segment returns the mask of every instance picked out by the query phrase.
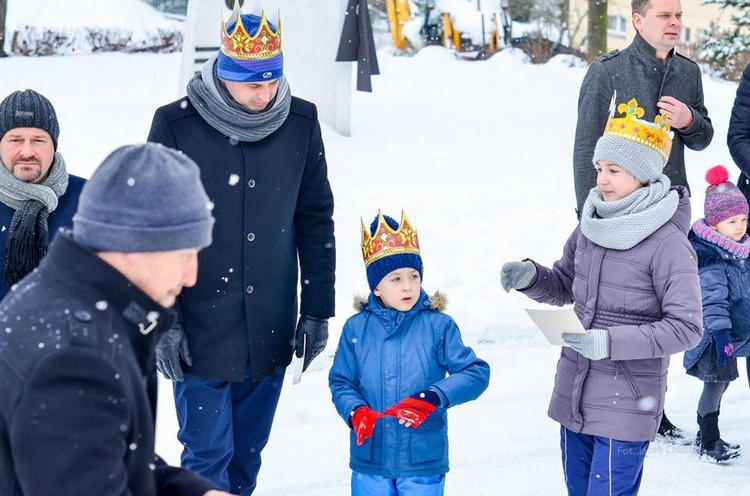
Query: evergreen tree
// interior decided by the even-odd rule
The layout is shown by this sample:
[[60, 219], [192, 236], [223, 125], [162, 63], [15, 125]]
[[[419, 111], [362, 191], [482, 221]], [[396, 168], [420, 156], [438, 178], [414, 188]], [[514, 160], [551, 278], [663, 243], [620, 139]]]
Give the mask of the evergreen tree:
[[708, 30], [698, 35], [703, 44], [698, 58], [705, 61], [722, 75], [732, 78], [736, 78], [742, 70], [746, 61], [746, 55], [750, 47], [750, 0], [706, 0], [705, 4], [717, 4], [722, 9], [729, 7], [734, 8], [739, 14], [731, 16], [733, 27], [726, 29], [721, 29], [712, 21]]

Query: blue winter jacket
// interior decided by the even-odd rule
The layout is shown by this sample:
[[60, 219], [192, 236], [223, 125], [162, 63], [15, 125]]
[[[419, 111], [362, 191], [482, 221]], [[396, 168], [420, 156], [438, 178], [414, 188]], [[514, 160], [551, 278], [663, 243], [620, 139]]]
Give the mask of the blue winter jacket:
[[399, 424], [397, 418], [385, 417], [377, 421], [371, 438], [358, 447], [354, 431], [350, 435], [350, 468], [357, 472], [391, 478], [444, 474], [449, 470], [446, 408], [476, 399], [488, 386], [490, 369], [488, 364], [476, 356], [472, 349], [463, 344], [459, 330], [452, 318], [442, 312], [445, 299], [438, 293], [430, 299], [422, 289], [418, 303], [408, 312], [385, 308], [372, 293], [358, 313], [348, 319], [343, 329], [329, 379], [334, 404], [340, 416], [348, 423], [352, 412], [363, 404], [376, 411], [382, 411], [416, 392], [434, 387], [444, 403], [417, 428], [407, 428]]
[[702, 339], [696, 347], [684, 353], [684, 365], [687, 370], [698, 362], [709, 343], [713, 332], [724, 330], [730, 331], [730, 337], [735, 350], [734, 356], [750, 356], [750, 259], [736, 257], [724, 248], [700, 238], [691, 231], [688, 236], [697, 256], [702, 296], [704, 330]]

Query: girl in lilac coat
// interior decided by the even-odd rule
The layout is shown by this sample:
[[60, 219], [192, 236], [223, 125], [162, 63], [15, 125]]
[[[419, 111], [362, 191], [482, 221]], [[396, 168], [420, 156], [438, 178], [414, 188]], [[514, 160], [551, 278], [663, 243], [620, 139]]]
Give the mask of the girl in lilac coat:
[[562, 258], [550, 269], [529, 260], [504, 264], [501, 277], [504, 290], [517, 289], [536, 301], [559, 306], [572, 303], [586, 334], [563, 334], [564, 341], [548, 415], [561, 424], [561, 454], [568, 495], [637, 495], [649, 442], [655, 437], [663, 411], [669, 356], [695, 346], [701, 338], [701, 299], [695, 254], [686, 236], [690, 221], [690, 203], [685, 188], [673, 188], [662, 171], [670, 152], [672, 135], [667, 117], [657, 116], [654, 122], [641, 121], [643, 111], [633, 99], [616, 107], [623, 117], [610, 116], [603, 136], [597, 142], [593, 161], [597, 172], [597, 186], [591, 190], [583, 208], [581, 221], [564, 246]]

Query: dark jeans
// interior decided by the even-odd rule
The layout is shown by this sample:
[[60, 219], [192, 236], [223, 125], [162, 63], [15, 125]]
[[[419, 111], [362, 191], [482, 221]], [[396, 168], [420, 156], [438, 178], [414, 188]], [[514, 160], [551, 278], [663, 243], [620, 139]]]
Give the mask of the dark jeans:
[[[250, 495], [254, 491], [261, 462], [261, 452], [267, 443], [282, 387], [284, 371], [260, 381], [230, 382], [206, 379], [186, 373], [184, 382], [174, 382], [174, 395], [179, 425], [178, 438], [184, 447], [181, 457], [181, 465], [210, 480], [222, 489], [238, 495]], [[250, 376], [249, 366], [246, 370], [246, 378]]]

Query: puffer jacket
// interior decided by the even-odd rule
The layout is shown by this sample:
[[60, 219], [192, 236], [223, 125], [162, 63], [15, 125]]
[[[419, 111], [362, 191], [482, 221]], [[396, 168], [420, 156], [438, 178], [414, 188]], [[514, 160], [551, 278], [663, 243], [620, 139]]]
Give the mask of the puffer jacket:
[[414, 393], [433, 387], [445, 403], [436, 409], [418, 428], [404, 428], [395, 418], [387, 417], [377, 420], [372, 437], [357, 447], [354, 431], [350, 436], [350, 467], [357, 472], [391, 478], [444, 474], [448, 471], [447, 408], [475, 399], [488, 387], [490, 366], [463, 344], [459, 330], [452, 318], [442, 312], [445, 298], [438, 294], [430, 298], [422, 290], [419, 300], [411, 310], [404, 312], [383, 307], [373, 294], [359, 305], [360, 312], [348, 319], [343, 329], [329, 379], [334, 404], [339, 414], [348, 425], [351, 413], [359, 406], [366, 405], [377, 411], [382, 411]]
[[708, 346], [713, 332], [725, 330], [730, 331], [730, 336], [734, 349], [734, 356], [750, 356], [750, 259], [735, 256], [728, 250], [697, 236], [691, 231], [689, 238], [697, 256], [703, 303], [703, 314], [704, 334], [699, 344], [694, 348], [685, 352], [683, 362], [686, 369], [693, 367], [700, 359], [704, 351]]
[[550, 269], [537, 264], [537, 278], [524, 293], [536, 301], [560, 306], [573, 303], [575, 312], [586, 329], [608, 329], [610, 358], [592, 361], [570, 348], [563, 347], [558, 363], [553, 393], [548, 412], [549, 416], [574, 432], [628, 441], [648, 441], [655, 437], [663, 411], [669, 356], [694, 347], [702, 336], [702, 316], [701, 297], [695, 253], [686, 236], [690, 223], [690, 206], [687, 190], [679, 186], [680, 199], [678, 208], [672, 219], [630, 250], [606, 249], [591, 242], [576, 228], [566, 243], [562, 258]]

